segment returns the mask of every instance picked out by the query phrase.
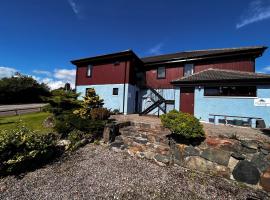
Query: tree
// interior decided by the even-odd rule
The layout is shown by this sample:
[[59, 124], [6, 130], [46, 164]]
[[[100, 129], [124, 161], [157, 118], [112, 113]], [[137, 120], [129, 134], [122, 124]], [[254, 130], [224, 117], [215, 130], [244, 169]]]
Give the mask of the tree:
[[91, 110], [95, 108], [101, 108], [104, 104], [104, 100], [99, 97], [96, 93], [94, 88], [89, 88], [86, 95], [83, 99], [83, 102], [81, 104], [81, 108], [78, 109], [74, 111], [74, 114], [78, 115], [82, 118], [90, 118], [91, 116]]
[[19, 74], [19, 75], [14, 76], [9, 78], [4, 78], [0, 79], [0, 104], [4, 104], [25, 103], [33, 103], [42, 102], [43, 100], [42, 96], [49, 96], [50, 94], [49, 89], [47, 85], [43, 83], [38, 83], [36, 80], [29, 76]]

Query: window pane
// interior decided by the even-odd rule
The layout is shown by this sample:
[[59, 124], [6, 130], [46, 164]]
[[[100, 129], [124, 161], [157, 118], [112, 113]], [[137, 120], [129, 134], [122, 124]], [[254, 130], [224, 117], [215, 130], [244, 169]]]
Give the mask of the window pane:
[[166, 74], [165, 69], [165, 67], [158, 67], [157, 73], [157, 77], [160, 78], [165, 78]]
[[193, 64], [185, 64], [184, 69], [184, 76], [188, 76], [193, 74]]
[[87, 76], [90, 77], [91, 77], [92, 73], [92, 66], [90, 65], [88, 65], [87, 72]]
[[113, 88], [113, 95], [118, 95], [118, 88]]
[[207, 96], [231, 96], [248, 97], [256, 97], [256, 86], [222, 86], [220, 87], [205, 87], [204, 91], [204, 95]]

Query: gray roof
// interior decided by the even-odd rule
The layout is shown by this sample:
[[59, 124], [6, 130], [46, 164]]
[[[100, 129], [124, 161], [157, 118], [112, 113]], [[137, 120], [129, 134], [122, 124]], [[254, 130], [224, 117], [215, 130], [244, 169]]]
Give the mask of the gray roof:
[[160, 62], [164, 62], [168, 61], [185, 59], [198, 58], [214, 56], [230, 55], [234, 54], [237, 55], [246, 54], [250, 53], [251, 54], [255, 54], [256, 56], [260, 56], [267, 47], [263, 46], [250, 46], [252, 47], [247, 47], [229, 48], [211, 49], [203, 50], [185, 51], [176, 53], [160, 55], [156, 56], [146, 57], [140, 59], [146, 64]]
[[268, 80], [270, 85], [270, 74], [266, 74], [249, 72], [237, 71], [231, 70], [213, 69], [211, 68], [197, 73], [195, 73], [189, 76], [183, 77], [179, 79], [171, 81], [173, 82], [171, 83], [193, 83], [200, 82], [227, 81], [241, 81], [255, 80], [257, 81], [262, 80]]

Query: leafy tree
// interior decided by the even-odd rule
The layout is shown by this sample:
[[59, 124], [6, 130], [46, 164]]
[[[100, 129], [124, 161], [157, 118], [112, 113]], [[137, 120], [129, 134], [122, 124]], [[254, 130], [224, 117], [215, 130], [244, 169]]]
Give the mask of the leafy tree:
[[50, 94], [49, 89], [47, 85], [43, 83], [38, 83], [36, 80], [29, 76], [23, 75], [19, 75], [15, 77], [5, 78], [0, 79], [0, 104], [4, 104], [25, 103], [33, 103], [42, 102], [43, 100], [42, 96], [49, 96]]
[[94, 88], [89, 88], [86, 95], [83, 99], [83, 102], [81, 104], [81, 108], [78, 109], [74, 111], [74, 114], [78, 115], [82, 118], [90, 118], [91, 116], [91, 110], [95, 108], [100, 108], [104, 105], [103, 101], [105, 101], [99, 97], [96, 93]]

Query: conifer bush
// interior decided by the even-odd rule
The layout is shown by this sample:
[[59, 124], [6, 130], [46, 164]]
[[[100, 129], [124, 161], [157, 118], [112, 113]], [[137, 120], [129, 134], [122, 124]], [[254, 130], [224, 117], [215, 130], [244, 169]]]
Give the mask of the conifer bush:
[[186, 139], [197, 139], [204, 138], [205, 134], [202, 126], [197, 118], [192, 115], [174, 110], [173, 110], [168, 113], [161, 116], [161, 121], [164, 127], [168, 128], [172, 133], [180, 136], [185, 138]]

